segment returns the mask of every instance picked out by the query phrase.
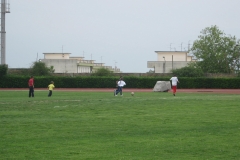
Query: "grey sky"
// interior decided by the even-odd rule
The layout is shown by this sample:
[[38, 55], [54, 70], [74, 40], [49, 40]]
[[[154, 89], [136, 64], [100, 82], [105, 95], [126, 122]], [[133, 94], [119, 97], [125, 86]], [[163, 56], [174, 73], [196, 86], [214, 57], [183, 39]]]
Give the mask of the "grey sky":
[[84, 56], [87, 60], [92, 59], [100, 63], [102, 61], [105, 65], [114, 67], [115, 63], [123, 72], [131, 72], [144, 73], [150, 70], [147, 66], [147, 61], [157, 61], [157, 54], [153, 51], [170, 51], [170, 43], [173, 50], [180, 51], [182, 43], [182, 50], [188, 49], [188, 43], [192, 44], [198, 37], [202, 29], [216, 24], [225, 34], [235, 36], [240, 40], [240, 23], [239, 19], [240, 13], [240, 0], [10, 0], [10, 9], [11, 13], [6, 13], [6, 62], [10, 68], [29, 68], [32, 63], [38, 58], [44, 58], [42, 53], [47, 52], [66, 52], [71, 53], [71, 56]]

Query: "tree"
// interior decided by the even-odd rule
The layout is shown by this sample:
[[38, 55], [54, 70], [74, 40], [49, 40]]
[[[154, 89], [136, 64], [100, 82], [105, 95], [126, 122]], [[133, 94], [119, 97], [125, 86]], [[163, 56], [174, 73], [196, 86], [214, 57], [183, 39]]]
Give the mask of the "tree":
[[54, 73], [55, 71], [54, 66], [50, 66], [49, 71], [49, 73]]
[[8, 66], [5, 64], [1, 65], [0, 66], [0, 76], [8, 75], [7, 74]]
[[172, 70], [172, 72], [173, 74], [178, 76], [179, 77], [202, 77], [204, 74], [200, 67], [195, 66], [195, 63], [192, 63], [187, 66], [182, 68]]
[[191, 50], [193, 54], [197, 59], [198, 60], [197, 65], [206, 73], [231, 73], [238, 69], [239, 64], [240, 52], [238, 48], [236, 46], [240, 44], [240, 41], [230, 35], [226, 36], [226, 34], [222, 31], [215, 25], [215, 26], [208, 27], [204, 29], [200, 32], [201, 34], [202, 35], [198, 36], [199, 39], [195, 41], [194, 42], [192, 47]]
[[32, 68], [30, 70], [31, 74], [35, 76], [45, 76], [49, 75], [54, 72], [53, 66], [52, 66], [49, 68], [47, 67], [45, 63], [41, 62], [34, 62]]
[[101, 67], [101, 68], [98, 69], [91, 75], [96, 76], [112, 76], [113, 74], [113, 72], [106, 68]]

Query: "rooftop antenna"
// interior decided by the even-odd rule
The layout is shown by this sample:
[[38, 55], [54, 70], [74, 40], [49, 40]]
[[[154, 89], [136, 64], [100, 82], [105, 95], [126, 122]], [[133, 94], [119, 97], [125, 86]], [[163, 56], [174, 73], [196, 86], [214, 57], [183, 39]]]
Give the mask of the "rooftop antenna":
[[6, 64], [6, 38], [5, 23], [5, 15], [6, 13], [10, 13], [10, 5], [8, 1], [9, 0], [1, 0], [1, 64]]

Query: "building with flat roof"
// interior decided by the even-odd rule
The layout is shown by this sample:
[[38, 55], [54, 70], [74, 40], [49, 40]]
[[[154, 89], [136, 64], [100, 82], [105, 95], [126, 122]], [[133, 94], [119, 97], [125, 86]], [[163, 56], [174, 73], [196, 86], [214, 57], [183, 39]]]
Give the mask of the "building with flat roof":
[[105, 66], [104, 63], [95, 63], [95, 60], [85, 60], [84, 57], [70, 57], [70, 54], [72, 53], [43, 53], [44, 55], [44, 59], [42, 59], [38, 60], [46, 64], [47, 67], [49, 67], [53, 66], [55, 71], [55, 73], [91, 73], [95, 71], [100, 68], [106, 68], [113, 72], [114, 73], [121, 73], [120, 69], [116, 67], [112, 68], [111, 66]]
[[178, 69], [187, 66], [189, 62], [190, 63], [195, 61], [194, 56], [190, 55], [188, 51], [155, 51], [156, 54], [157, 52], [157, 61], [148, 61], [147, 63], [147, 67], [149, 68], [153, 68], [154, 72], [157, 73], [172, 73], [173, 68], [174, 69]]

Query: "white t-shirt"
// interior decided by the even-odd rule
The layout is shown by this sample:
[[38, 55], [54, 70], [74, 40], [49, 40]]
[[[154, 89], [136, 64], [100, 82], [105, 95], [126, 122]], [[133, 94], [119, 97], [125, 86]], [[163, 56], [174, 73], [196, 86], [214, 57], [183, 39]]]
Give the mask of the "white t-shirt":
[[170, 79], [172, 82], [172, 86], [177, 86], [178, 78], [177, 77], [173, 77]]
[[121, 79], [118, 83], [118, 86], [122, 87], [127, 84], [123, 81]]

